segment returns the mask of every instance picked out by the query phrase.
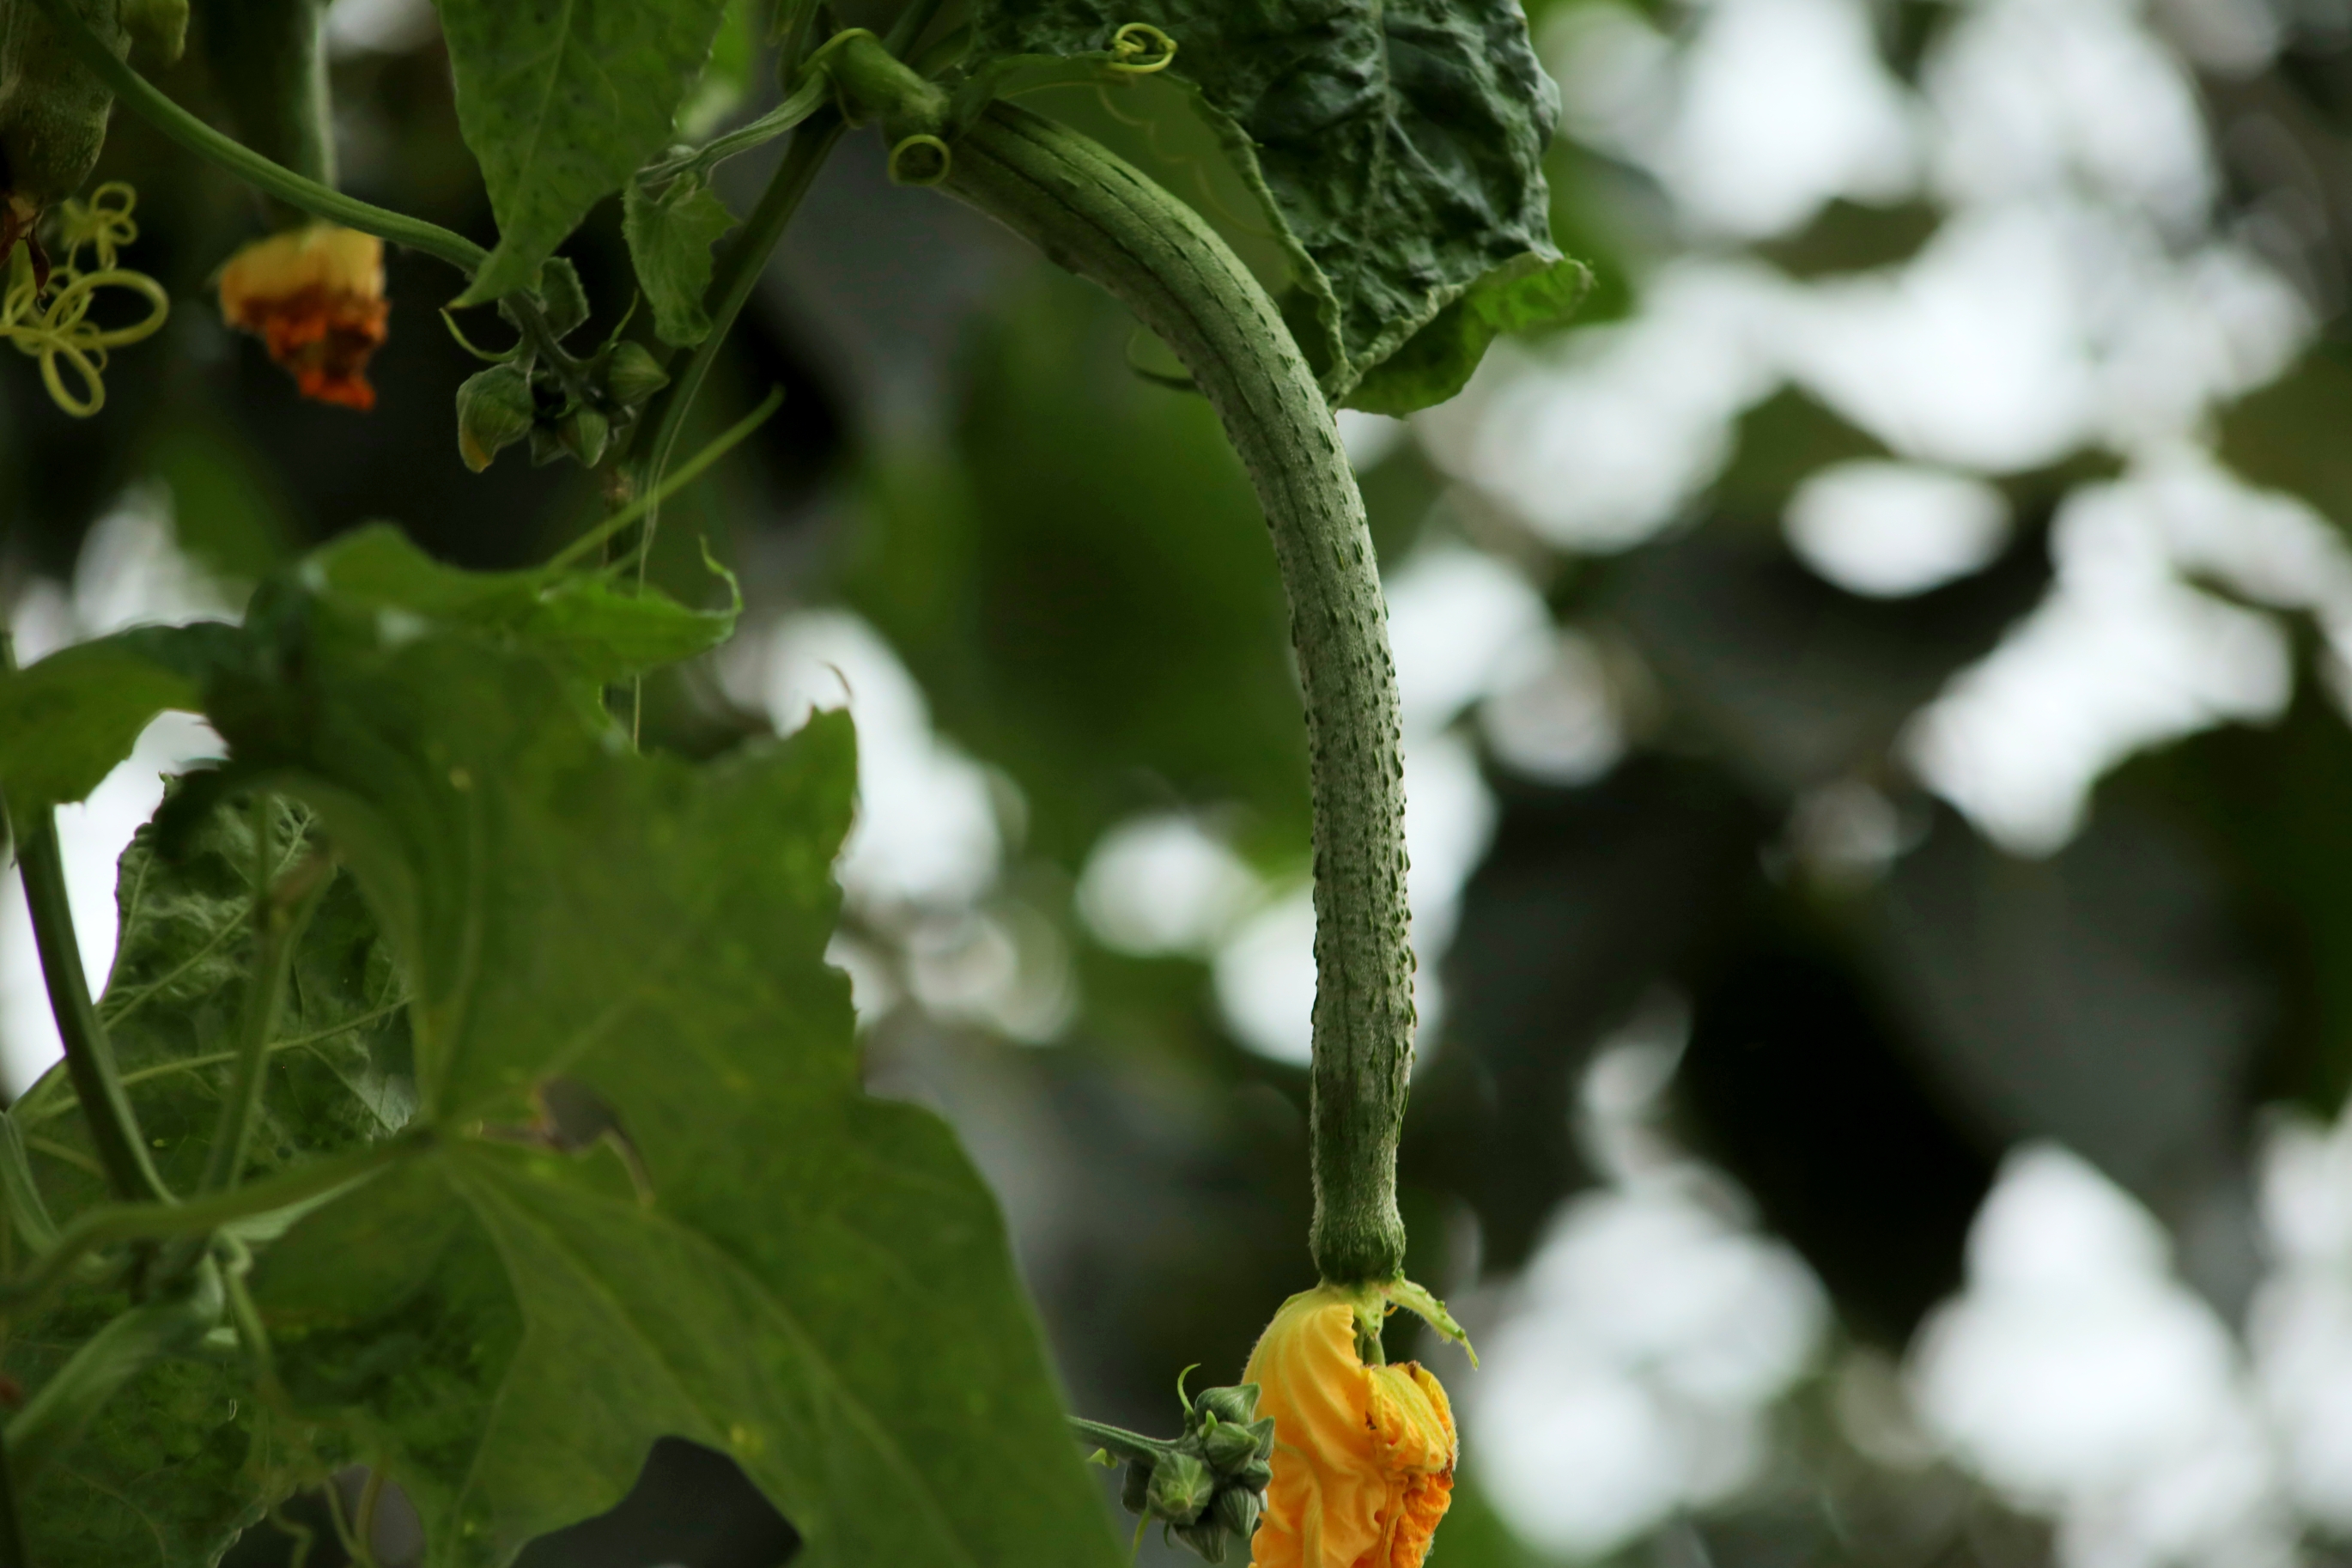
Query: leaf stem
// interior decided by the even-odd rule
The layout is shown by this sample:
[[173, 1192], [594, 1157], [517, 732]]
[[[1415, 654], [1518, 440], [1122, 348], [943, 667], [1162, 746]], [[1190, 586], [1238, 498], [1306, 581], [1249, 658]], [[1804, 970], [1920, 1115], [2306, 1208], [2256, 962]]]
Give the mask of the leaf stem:
[[281, 1016], [293, 955], [333, 872], [331, 863], [307, 859], [288, 879], [292, 885], [282, 890], [273, 884], [277, 798], [268, 790], [257, 790], [252, 806], [256, 861], [253, 919], [256, 947], [240, 1009], [234, 1066], [198, 1189], [208, 1194], [236, 1187], [243, 1173], [253, 1126], [260, 1109], [274, 1037]]
[[20, 1307], [43, 1296], [84, 1256], [103, 1246], [205, 1234], [229, 1224], [302, 1204], [363, 1179], [434, 1146], [437, 1131], [424, 1127], [341, 1155], [313, 1161], [260, 1181], [169, 1205], [149, 1203], [110, 1205], [83, 1211], [60, 1230], [57, 1245], [25, 1273], [0, 1285], [0, 1305]]
[[70, 0], [32, 0], [79, 59], [133, 110], [173, 141], [290, 205], [310, 214], [431, 255], [471, 276], [488, 257], [481, 247], [439, 226], [352, 198], [286, 168], [209, 126], [167, 97], [101, 42], [90, 30]]
[[[1086, 137], [1013, 106], [996, 103], [955, 141], [945, 188], [1031, 240], [1057, 263], [1105, 287], [1171, 346], [1216, 409], [1264, 506], [1289, 604], [1306, 706], [1313, 821], [1317, 976], [1310, 1087], [1315, 1211], [1309, 1247], [1323, 1279], [1340, 1286], [1394, 1280], [1402, 1275], [1405, 1235], [1395, 1198], [1395, 1162], [1412, 1058], [1412, 955], [1408, 934], [1400, 706], [1376, 560], [1360, 494], [1324, 395], [1270, 297], [1194, 210]], [[883, 68], [871, 50], [836, 74], [868, 83]], [[899, 89], [911, 103], [928, 85], [912, 78]]]

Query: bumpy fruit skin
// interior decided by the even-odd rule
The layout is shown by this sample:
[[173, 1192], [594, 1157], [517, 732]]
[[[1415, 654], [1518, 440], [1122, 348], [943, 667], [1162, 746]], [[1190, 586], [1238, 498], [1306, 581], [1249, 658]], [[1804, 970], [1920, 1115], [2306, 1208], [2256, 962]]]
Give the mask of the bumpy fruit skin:
[[1291, 1297], [1276, 1314], [1250, 1358], [1244, 1379], [1261, 1385], [1258, 1411], [1276, 1421], [1273, 1473], [1253, 1544], [1253, 1568], [1420, 1568], [1449, 1500], [1458, 1445], [1449, 1402], [1436, 1377], [1414, 1363], [1366, 1366], [1357, 1351], [1357, 1307], [1351, 1297], [1328, 1286]]
[[382, 242], [371, 235], [322, 224], [286, 231], [246, 246], [233, 256], [220, 275], [219, 294], [223, 318], [229, 326], [262, 336], [274, 361], [293, 373], [303, 396], [362, 411], [373, 406], [374, 392], [363, 374], [368, 360], [385, 339], [387, 321]]
[[[0, 0], [0, 254], [5, 254], [50, 205], [79, 189], [94, 166], [103, 147], [112, 93], [72, 55], [38, 8], [26, 0]], [[120, 56], [129, 52], [130, 36], [121, 22], [117, 0], [73, 0], [93, 32]]]

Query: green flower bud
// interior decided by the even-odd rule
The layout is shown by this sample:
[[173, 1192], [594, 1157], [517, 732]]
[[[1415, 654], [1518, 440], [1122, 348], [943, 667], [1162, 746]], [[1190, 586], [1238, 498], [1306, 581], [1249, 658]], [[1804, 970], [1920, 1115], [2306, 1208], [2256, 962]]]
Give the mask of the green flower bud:
[[457, 391], [456, 402], [460, 453], [467, 467], [477, 472], [486, 469], [499, 450], [532, 433], [535, 405], [527, 373], [519, 365], [509, 363], [491, 367], [468, 378]]
[[1147, 1488], [1151, 1514], [1178, 1526], [1190, 1524], [1199, 1518], [1211, 1500], [1215, 1489], [1215, 1477], [1200, 1458], [1181, 1451], [1171, 1454], [1158, 1464]]
[[1219, 1491], [1213, 1506], [1212, 1518], [1244, 1542], [1249, 1541], [1254, 1534], [1262, 1510], [1262, 1500], [1255, 1491], [1237, 1487], [1228, 1487]]
[[1144, 1513], [1149, 1504], [1149, 1490], [1154, 1468], [1152, 1462], [1139, 1459], [1130, 1461], [1127, 1467], [1122, 1485], [1121, 1502], [1127, 1512], [1139, 1515]]
[[610, 422], [601, 412], [583, 405], [563, 417], [556, 427], [564, 447], [584, 466], [592, 468], [601, 459], [610, 436]]
[[1224, 1528], [1213, 1518], [1205, 1516], [1192, 1525], [1177, 1527], [1175, 1533], [1192, 1551], [1210, 1563], [1222, 1563], [1226, 1559], [1227, 1544]]
[[1196, 1420], [1204, 1413], [1222, 1423], [1246, 1425], [1255, 1416], [1260, 1390], [1256, 1384], [1243, 1384], [1236, 1385], [1206, 1389], [1195, 1397], [1193, 1405]]
[[604, 384], [607, 393], [618, 406], [634, 409], [671, 380], [649, 351], [635, 341], [625, 341], [613, 348], [605, 368]]
[[1232, 1477], [1234, 1484], [1245, 1489], [1261, 1491], [1272, 1479], [1271, 1465], [1266, 1458], [1258, 1458], [1244, 1466]]
[[1247, 1464], [1260, 1458], [1258, 1434], [1247, 1426], [1222, 1422], [1209, 1427], [1202, 1436], [1202, 1452], [1213, 1468], [1221, 1474], [1230, 1475]]

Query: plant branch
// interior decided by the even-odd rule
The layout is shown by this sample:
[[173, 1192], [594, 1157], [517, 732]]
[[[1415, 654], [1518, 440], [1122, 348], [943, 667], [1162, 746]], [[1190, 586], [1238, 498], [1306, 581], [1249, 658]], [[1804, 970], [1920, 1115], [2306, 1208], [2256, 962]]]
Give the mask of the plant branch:
[[352, 198], [286, 168], [209, 126], [167, 97], [103, 44], [90, 30], [70, 0], [32, 0], [79, 60], [136, 113], [181, 146], [235, 174], [265, 193], [310, 214], [436, 257], [471, 277], [488, 255], [481, 247], [439, 226]]
[[[1086, 137], [1013, 106], [997, 103], [954, 142], [945, 188], [1023, 235], [1061, 265], [1107, 288], [1171, 346], [1216, 409], [1264, 506], [1289, 603], [1306, 705], [1313, 815], [1317, 970], [1310, 1117], [1316, 1201], [1310, 1248], [1324, 1279], [1346, 1286], [1400, 1278], [1405, 1253], [1393, 1172], [1412, 1063], [1413, 960], [1408, 934], [1400, 706], [1376, 560], [1360, 493], [1323, 395], [1270, 297], [1194, 210]], [[866, 49], [838, 74], [868, 81], [887, 68]], [[914, 102], [923, 84], [909, 76], [902, 101]]]
[[22, 1275], [0, 1286], [0, 1304], [18, 1309], [44, 1295], [84, 1256], [101, 1247], [138, 1241], [158, 1241], [208, 1233], [226, 1225], [300, 1205], [346, 1186], [432, 1147], [438, 1139], [433, 1128], [415, 1130], [351, 1152], [308, 1163], [258, 1182], [198, 1196], [178, 1205], [127, 1204], [107, 1205], [84, 1211], [60, 1230], [56, 1247]]
[[782, 392], [777, 388], [746, 416], [713, 440], [661, 483], [604, 518], [554, 555], [542, 570], [551, 574], [573, 566], [610, 538], [657, 508], [660, 502], [687, 487], [766, 420], [782, 403]]

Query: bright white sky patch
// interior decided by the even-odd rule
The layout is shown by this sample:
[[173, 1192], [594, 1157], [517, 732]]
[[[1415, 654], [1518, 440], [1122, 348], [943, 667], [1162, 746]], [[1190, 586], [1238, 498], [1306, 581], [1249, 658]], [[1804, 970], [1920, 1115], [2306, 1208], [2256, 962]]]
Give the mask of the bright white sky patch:
[[1099, 941], [1117, 950], [1141, 954], [1205, 952], [1261, 897], [1260, 881], [1249, 866], [1192, 817], [1176, 813], [1133, 818], [1112, 828], [1097, 842], [1081, 874], [1076, 892], [1077, 911]]
[[2171, 1273], [2168, 1242], [2158, 1223], [2130, 1197], [2072, 1152], [2044, 1143], [2012, 1152], [1970, 1230], [1967, 1290], [1931, 1317], [1913, 1347], [1911, 1384], [1923, 1420], [1970, 1467], [2021, 1505], [2061, 1512], [2061, 1557], [2073, 1563], [2152, 1568], [2166, 1562], [2259, 1566], [2289, 1561], [2272, 1503], [2267, 1463], [2228, 1327]]
[[[1769, 1448], [1760, 1415], [1813, 1363], [1829, 1316], [1822, 1288], [1795, 1254], [1747, 1224], [1739, 1196], [1720, 1177], [1671, 1151], [1662, 1158], [1603, 1159], [1612, 1184], [1564, 1205], [1518, 1284], [1502, 1323], [1481, 1336], [1482, 1369], [1463, 1386], [1466, 1434], [1482, 1487], [1514, 1531], [1537, 1546], [1580, 1559], [1601, 1557], [1654, 1528], [1676, 1509], [1720, 1500], [1753, 1481]], [[1584, 1078], [1583, 1099], [1602, 1153], [1640, 1146], [1675, 1056], [1657, 1040], [1654, 1025], [1598, 1054]]]
[[2211, 573], [2253, 598], [2318, 606], [2335, 626], [2352, 624], [2352, 568], [2340, 543], [2298, 503], [2246, 489], [2204, 460], [2180, 455], [2112, 483], [2079, 489], [2063, 507], [2052, 540], [2059, 571], [2055, 591], [1985, 659], [1959, 675], [1916, 722], [1906, 750], [1924, 779], [1998, 841], [2021, 854], [2049, 853], [2075, 832], [2089, 790], [2107, 769], [2132, 752], [2230, 720], [2260, 721], [2281, 711], [2290, 693], [2292, 669], [2285, 637], [2273, 618], [2188, 586], [2185, 572]]
[[997, 869], [1002, 847], [988, 777], [980, 767], [933, 731], [925, 697], [888, 646], [866, 622], [845, 610], [817, 610], [789, 616], [764, 632], [743, 635], [728, 651], [728, 682], [741, 699], [764, 709], [781, 733], [799, 728], [814, 710], [846, 707], [857, 727], [859, 808], [838, 866], [845, 893], [869, 909], [969, 902], [990, 885]]
[[[8, 615], [20, 660], [29, 664], [65, 645], [142, 624], [176, 624], [233, 616], [236, 605], [173, 542], [165, 493], [137, 489], [91, 530], [78, 561], [70, 595], [37, 583]], [[192, 715], [165, 714], [148, 727], [131, 754], [82, 803], [60, 807], [56, 815], [68, 895], [87, 977], [94, 995], [101, 991], [116, 948], [115, 875], [120, 855], [162, 799], [163, 775], [223, 752], [211, 728]], [[18, 875], [12, 862], [0, 875], [0, 1079], [12, 1094], [23, 1089], [61, 1054]]]
[[1801, 559], [1823, 578], [1855, 594], [1891, 597], [1916, 594], [1979, 569], [1997, 555], [2008, 534], [2008, 503], [1997, 489], [1975, 478], [1913, 465], [1859, 460], [1817, 470], [1793, 494], [1783, 523], [1790, 542]]
[[1691, 222], [1705, 229], [1744, 237], [1762, 237], [1794, 231], [1835, 195], [1884, 203], [1902, 197], [1912, 186], [1917, 158], [1909, 94], [1879, 60], [1871, 10], [1858, 0], [1713, 0], [1684, 58], [1679, 112], [1654, 152], [1654, 165]]

